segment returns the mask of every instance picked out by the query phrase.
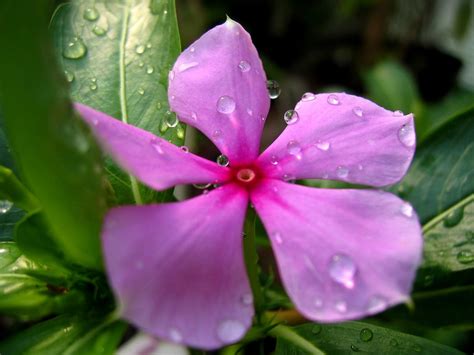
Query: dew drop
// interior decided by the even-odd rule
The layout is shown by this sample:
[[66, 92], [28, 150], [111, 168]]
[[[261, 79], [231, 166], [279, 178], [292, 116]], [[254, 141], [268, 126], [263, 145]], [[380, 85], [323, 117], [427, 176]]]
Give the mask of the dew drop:
[[144, 66], [144, 62], [142, 61], [140, 61], [138, 65], [139, 65], [140, 69], [141, 68]]
[[93, 83], [92, 84], [91, 83], [89, 87], [91, 89], [89, 90], [96, 91], [98, 87], [97, 84]]
[[138, 45], [137, 47], [136, 45], [135, 52], [140, 55], [144, 53], [146, 48], [144, 45]]
[[297, 111], [293, 110], [289, 110], [284, 113], [284, 120], [288, 126], [296, 123], [299, 119], [299, 115], [298, 115]]
[[281, 93], [281, 89], [277, 81], [273, 80], [268, 80], [267, 83], [267, 88], [270, 99], [275, 99], [279, 97]]
[[230, 114], [235, 111], [236, 104], [233, 98], [229, 96], [222, 96], [218, 99], [217, 104], [217, 111], [224, 114]]
[[323, 304], [323, 302], [320, 298], [316, 298], [314, 301], [314, 306], [319, 309], [322, 308]]
[[191, 47], [190, 50], [190, 52], [194, 53], [195, 51], [195, 47]]
[[67, 81], [70, 83], [74, 81], [75, 77], [74, 73], [70, 72], [66, 70], [65, 69], [64, 73]]
[[443, 225], [448, 228], [451, 228], [459, 224], [463, 218], [464, 214], [464, 209], [465, 208], [461, 207], [455, 209], [449, 213], [446, 217], [443, 222]]
[[361, 107], [357, 106], [352, 109], [352, 111], [356, 116], [362, 118], [364, 114], [363, 113], [363, 109], [362, 111]]
[[178, 66], [178, 72], [183, 72], [187, 70], [197, 66], [198, 64], [198, 62], [192, 61], [194, 62], [187, 63], [183, 63]]
[[293, 175], [289, 174], [284, 174], [283, 176], [283, 180], [289, 183], [294, 183], [295, 181], [295, 177]]
[[216, 161], [219, 166], [226, 167], [229, 165], [229, 160], [227, 156], [221, 154], [221, 155], [218, 156]]
[[276, 166], [277, 164], [278, 166], [279, 161], [278, 163], [278, 158], [274, 155], [273, 154], [270, 160], [271, 164]]
[[189, 148], [186, 146], [181, 146], [180, 148], [183, 152], [188, 153], [189, 152]]
[[150, 142], [151, 145], [156, 152], [161, 155], [164, 154], [164, 151], [161, 145], [161, 141], [160, 141], [155, 138], [153, 138]]
[[393, 338], [393, 339], [390, 340], [389, 344], [393, 347], [398, 347], [398, 342], [397, 340]]
[[146, 69], [146, 73], [148, 74], [152, 74], [154, 71], [154, 67], [150, 65], [147, 65]]
[[330, 277], [335, 281], [340, 284], [350, 289], [354, 287], [354, 279], [357, 269], [357, 268], [353, 260], [348, 256], [344, 254], [337, 254], [331, 257], [328, 270]]
[[90, 21], [94, 21], [98, 19], [100, 15], [96, 8], [92, 7], [88, 8], [87, 7], [84, 11], [83, 16], [84, 19]]
[[194, 112], [191, 112], [191, 118], [195, 121], [197, 121], [197, 116], [196, 112], [192, 111]]
[[358, 352], [361, 350], [355, 345], [351, 344], [351, 345], [350, 347], [353, 352]]
[[371, 298], [369, 302], [367, 307], [367, 311], [369, 314], [373, 314], [378, 313], [384, 310], [387, 306], [387, 302], [384, 297], [376, 295]]
[[183, 339], [183, 338], [180, 332], [175, 328], [171, 328], [169, 332], [170, 339], [174, 342], [176, 343], [180, 343]]
[[464, 264], [469, 264], [473, 262], [474, 262], [474, 253], [468, 250], [463, 250], [459, 252], [456, 257], [459, 263]]
[[280, 232], [277, 231], [272, 234], [272, 238], [274, 239], [276, 243], [281, 245], [283, 242], [282, 236], [281, 236]]
[[220, 139], [222, 136], [222, 131], [218, 129], [216, 130], [212, 133], [212, 137], [215, 139]]
[[409, 203], [405, 202], [401, 204], [400, 211], [404, 216], [409, 217], [409, 218], [413, 216], [413, 208]]
[[240, 61], [240, 62], [238, 66], [241, 72], [246, 72], [250, 71], [251, 67], [250, 63], [244, 60]]
[[101, 26], [97, 25], [93, 27], [92, 31], [95, 35], [100, 36], [104, 36], [106, 34], [107, 30], [107, 29]]
[[85, 56], [87, 52], [87, 48], [82, 39], [78, 37], [74, 37], [72, 41], [70, 41], [64, 49], [63, 52], [63, 56], [68, 59], [79, 59]]
[[251, 116], [253, 116], [253, 112], [250, 108], [246, 108], [248, 109], [246, 110], [248, 115]]
[[393, 116], [398, 117], [404, 116], [404, 113], [402, 111], [398, 110], [397, 110], [393, 112]]
[[342, 301], [339, 301], [335, 303], [335, 309], [340, 313], [345, 313], [347, 310], [347, 306], [346, 302]]
[[319, 150], [326, 151], [330, 148], [330, 143], [328, 142], [323, 142], [319, 141], [316, 145], [316, 146]]
[[0, 214], [4, 214], [10, 210], [13, 205], [13, 203], [7, 200], [0, 200]]
[[290, 155], [296, 156], [300, 156], [301, 152], [301, 147], [298, 141], [294, 140], [290, 140], [287, 145], [287, 150]]
[[360, 339], [365, 342], [367, 342], [371, 341], [373, 337], [373, 333], [370, 329], [366, 328], [363, 328], [360, 332]]
[[193, 184], [194, 187], [198, 189], [203, 190], [209, 188], [211, 185], [211, 183], [205, 183], [201, 184]]
[[138, 90], [138, 92], [140, 95], [144, 95], [145, 91], [144, 89], [140, 87]]
[[339, 105], [340, 103], [338, 96], [334, 94], [329, 94], [327, 98], [327, 102], [332, 105]]
[[176, 115], [168, 110], [168, 111], [165, 112], [165, 122], [168, 127], [173, 128], [177, 126], [178, 124], [178, 120]]
[[247, 293], [243, 295], [242, 295], [240, 299], [243, 305], [249, 305], [253, 304], [253, 297], [251, 293]]
[[225, 320], [218, 325], [217, 331], [217, 335], [220, 340], [225, 343], [231, 343], [236, 341], [240, 339], [244, 335], [246, 331], [246, 327], [239, 321], [235, 320]]
[[343, 166], [338, 166], [336, 170], [336, 175], [340, 178], [346, 178], [349, 174], [349, 170], [348, 168]]
[[185, 132], [183, 127], [182, 125], [178, 125], [177, 127], [177, 131], [176, 133], [178, 138], [180, 139], [184, 139]]
[[146, 48], [151, 49], [152, 48], [152, 44], [150, 43], [149, 42], [146, 46]]
[[398, 134], [399, 139], [401, 143], [407, 147], [411, 147], [415, 144], [416, 140], [416, 137], [414, 129], [413, 124], [405, 124], [399, 129]]
[[320, 334], [322, 330], [322, 326], [318, 324], [316, 324], [312, 327], [311, 332], [312, 334], [316, 335]]
[[312, 93], [310, 92], [308, 92], [304, 94], [303, 95], [301, 99], [301, 101], [307, 102], [305, 101], [310, 101], [314, 100], [316, 96]]
[[174, 78], [175, 74], [173, 70], [170, 71], [168, 77], [169, 75], [169, 79], [171, 82]]

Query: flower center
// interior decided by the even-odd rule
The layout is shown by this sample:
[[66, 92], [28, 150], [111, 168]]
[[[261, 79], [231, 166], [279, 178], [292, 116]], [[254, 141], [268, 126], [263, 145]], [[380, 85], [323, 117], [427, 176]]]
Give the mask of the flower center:
[[245, 183], [249, 183], [253, 181], [256, 177], [256, 176], [255, 172], [251, 169], [247, 168], [243, 168], [245, 169], [241, 169], [237, 172], [236, 176], [239, 181]]

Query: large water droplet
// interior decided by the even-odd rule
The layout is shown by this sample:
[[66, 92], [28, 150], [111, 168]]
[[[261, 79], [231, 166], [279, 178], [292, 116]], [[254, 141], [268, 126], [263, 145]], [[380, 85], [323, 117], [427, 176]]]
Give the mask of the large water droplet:
[[324, 142], [318, 141], [320, 142], [316, 143], [316, 146], [319, 150], [326, 151], [330, 148], [330, 143], [328, 142]]
[[217, 331], [217, 335], [220, 340], [224, 343], [231, 343], [236, 341], [240, 339], [244, 335], [246, 331], [246, 327], [240, 321], [236, 320], [225, 320], [218, 325]]
[[464, 264], [468, 264], [474, 262], [474, 253], [468, 250], [463, 250], [458, 253], [456, 257], [459, 263]]
[[398, 134], [399, 139], [401, 143], [407, 147], [411, 147], [415, 144], [416, 140], [415, 130], [414, 129], [413, 124], [408, 123], [402, 126], [399, 131]]
[[138, 45], [137, 47], [136, 45], [135, 52], [140, 55], [144, 53], [146, 48], [144, 45]]
[[281, 93], [281, 89], [277, 81], [273, 80], [268, 80], [267, 83], [267, 88], [269, 96], [271, 99], [275, 99], [278, 98]]
[[339, 313], [343, 313], [347, 312], [347, 305], [345, 301], [339, 301], [335, 303], [335, 308]]
[[245, 305], [249, 305], [253, 304], [253, 297], [251, 293], [248, 293], [241, 296], [241, 302]]
[[357, 268], [353, 260], [348, 256], [344, 254], [336, 254], [331, 258], [328, 269], [330, 277], [335, 281], [343, 285], [348, 288], [354, 288], [354, 279], [357, 269]]
[[362, 116], [363, 118], [363, 111], [361, 107], [357, 106], [358, 107], [354, 107], [352, 111], [356, 116], [361, 118]]
[[327, 102], [332, 105], [339, 105], [340, 103], [340, 101], [337, 95], [333, 94], [329, 94], [327, 98]]
[[290, 140], [287, 145], [287, 150], [289, 154], [297, 157], [300, 156], [301, 152], [301, 147], [298, 141], [294, 140]]
[[235, 111], [236, 104], [233, 98], [225, 95], [220, 97], [217, 102], [217, 111], [224, 114], [230, 114]]
[[238, 66], [241, 72], [248, 72], [251, 68], [251, 67], [250, 63], [244, 60], [240, 61], [240, 62]]
[[336, 170], [336, 175], [340, 178], [346, 178], [349, 174], [349, 170], [348, 168], [343, 166], [338, 166]]
[[292, 110], [287, 110], [284, 115], [284, 119], [287, 125], [291, 125], [295, 123], [299, 120], [299, 116], [297, 112], [298, 111]]
[[84, 57], [87, 52], [87, 48], [82, 39], [78, 37], [74, 37], [72, 41], [70, 41], [64, 49], [63, 52], [63, 56], [68, 59], [79, 59], [83, 57]]
[[404, 216], [409, 217], [409, 218], [413, 216], [413, 208], [409, 203], [405, 202], [401, 204], [400, 211]]
[[365, 328], [360, 331], [360, 339], [365, 342], [367, 342], [371, 341], [373, 337], [373, 333], [370, 329], [366, 328]]
[[89, 21], [94, 21], [98, 19], [100, 15], [96, 8], [92, 7], [90, 7], [85, 9], [83, 14], [83, 18]]
[[178, 67], [178, 72], [183, 72], [187, 70], [197, 66], [198, 64], [198, 62], [192, 61], [194, 62], [185, 63], [181, 63]]
[[311, 101], [315, 99], [316, 97], [313, 93], [309, 92], [308, 92], [304, 94], [303, 95], [301, 99], [301, 101]]
[[272, 233], [272, 237], [275, 241], [278, 244], [282, 244], [283, 242], [283, 240], [281, 234], [277, 231]]
[[70, 83], [74, 81], [75, 77], [74, 73], [70, 72], [66, 70], [65, 69], [64, 73], [67, 81]]
[[455, 209], [449, 213], [446, 217], [443, 222], [443, 225], [448, 228], [454, 227], [455, 226], [459, 224], [463, 218], [464, 214], [464, 209], [465, 208], [461, 207]]
[[168, 127], [173, 128], [177, 126], [179, 121], [178, 120], [177, 116], [173, 113], [169, 111], [166, 111], [165, 114], [165, 122]]
[[176, 343], [180, 343], [183, 339], [182, 334], [175, 328], [171, 328], [169, 332], [170, 339], [174, 342]]
[[221, 155], [218, 156], [216, 161], [219, 166], [226, 167], [229, 165], [229, 160], [227, 156], [221, 154]]
[[381, 296], [375, 295], [377, 296], [374, 296], [370, 299], [367, 307], [367, 311], [369, 314], [373, 314], [378, 313], [382, 311], [387, 308], [387, 302], [385, 298]]
[[0, 200], [0, 214], [4, 214], [10, 210], [13, 205], [13, 203], [7, 200]]
[[97, 25], [93, 27], [92, 31], [95, 35], [99, 36], [103, 36], [107, 33], [107, 29], [101, 26]]

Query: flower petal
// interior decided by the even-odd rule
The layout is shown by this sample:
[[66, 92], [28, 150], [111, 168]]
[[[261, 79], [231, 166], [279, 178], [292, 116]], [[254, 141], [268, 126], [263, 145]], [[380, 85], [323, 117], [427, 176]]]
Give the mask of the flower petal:
[[269, 148], [259, 158], [259, 162], [268, 175], [273, 177], [310, 178], [338, 180], [374, 186], [382, 186], [395, 183], [403, 177], [407, 170], [414, 154], [416, 140], [412, 114], [406, 115], [398, 111], [388, 111], [365, 99], [355, 96], [342, 93], [335, 94], [305, 94], [295, 109], [298, 114], [297, 122], [288, 126]]
[[231, 163], [243, 163], [253, 161], [258, 155], [260, 139], [263, 125], [269, 109], [269, 99], [266, 87], [266, 78], [261, 61], [248, 33], [235, 21], [228, 19], [225, 23], [210, 30], [183, 52], [178, 58], [170, 74], [168, 95], [171, 109], [177, 113], [180, 120], [199, 129], [230, 159]]
[[156, 339], [144, 333], [138, 333], [131, 338], [116, 351], [115, 355], [129, 355], [133, 354], [146, 355], [189, 355], [190, 353], [188, 349], [184, 346], [162, 341]]
[[246, 193], [236, 185], [225, 185], [209, 193], [183, 202], [155, 205], [122, 207], [114, 209], [107, 215], [103, 235], [103, 245], [108, 276], [120, 303], [123, 317], [143, 330], [159, 338], [204, 349], [214, 349], [239, 340], [250, 326], [253, 314], [251, 290], [247, 279], [242, 250], [242, 228], [248, 200]]
[[391, 194], [382, 191], [318, 189], [295, 185], [276, 180], [266, 180], [252, 192], [251, 199], [270, 237], [278, 265], [286, 290], [300, 312], [308, 318], [322, 322], [333, 322], [364, 317], [382, 311], [391, 306], [406, 301], [409, 297], [416, 270], [421, 260], [422, 244], [421, 229], [416, 215], [410, 205]]
[[147, 185], [157, 190], [163, 190], [179, 184], [221, 182], [227, 179], [230, 170], [186, 151], [146, 131], [131, 125], [126, 124], [103, 113], [81, 104], [76, 103], [75, 108], [90, 126], [102, 147], [108, 152], [121, 167]]

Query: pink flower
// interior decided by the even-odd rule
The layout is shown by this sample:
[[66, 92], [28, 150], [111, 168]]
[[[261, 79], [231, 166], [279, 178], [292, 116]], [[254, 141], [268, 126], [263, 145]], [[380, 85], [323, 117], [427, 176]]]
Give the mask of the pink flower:
[[242, 231], [247, 205], [251, 201], [268, 232], [285, 288], [298, 310], [307, 318], [320, 322], [332, 322], [358, 318], [376, 313], [408, 299], [416, 270], [421, 258], [422, 240], [419, 222], [411, 206], [390, 193], [370, 190], [308, 188], [284, 181], [290, 179], [330, 179], [379, 187], [398, 182], [407, 171], [415, 150], [414, 116], [386, 110], [365, 99], [343, 93], [303, 95], [286, 130], [259, 156], [260, 135], [270, 106], [262, 64], [247, 32], [238, 23], [230, 20], [210, 30], [180, 55], [169, 76], [169, 98], [171, 107], [183, 122], [200, 130], [230, 159], [230, 167], [224, 167], [184, 151], [162, 139], [80, 104], [75, 107], [90, 125], [103, 147], [125, 170], [150, 187], [161, 190], [180, 184], [217, 183], [221, 186], [200, 196], [182, 202], [113, 208], [107, 216], [102, 237], [107, 272], [124, 318], [152, 335], [204, 349], [213, 349], [239, 340], [251, 325], [253, 316], [252, 295], [245, 269], [242, 247]]

